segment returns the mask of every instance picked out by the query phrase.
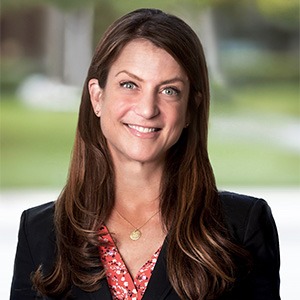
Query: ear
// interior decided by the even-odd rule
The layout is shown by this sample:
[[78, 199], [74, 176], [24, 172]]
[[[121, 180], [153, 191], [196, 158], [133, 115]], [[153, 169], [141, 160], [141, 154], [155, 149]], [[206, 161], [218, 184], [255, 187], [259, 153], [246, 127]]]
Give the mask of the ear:
[[[196, 108], [197, 110], [200, 105], [203, 98], [202, 99], [202, 94], [203, 93], [199, 92], [195, 95], [195, 102]], [[186, 114], [186, 116], [185, 124], [184, 128], [187, 128], [189, 125], [191, 121], [191, 113], [188, 108]]]
[[190, 122], [190, 113], [188, 109], [187, 110], [185, 119], [185, 123], [184, 128], [187, 128], [189, 126]]
[[101, 88], [97, 79], [94, 78], [90, 80], [89, 79], [88, 86], [90, 97], [91, 103], [95, 114], [96, 114], [97, 117], [100, 117], [101, 115], [102, 99], [103, 89]]

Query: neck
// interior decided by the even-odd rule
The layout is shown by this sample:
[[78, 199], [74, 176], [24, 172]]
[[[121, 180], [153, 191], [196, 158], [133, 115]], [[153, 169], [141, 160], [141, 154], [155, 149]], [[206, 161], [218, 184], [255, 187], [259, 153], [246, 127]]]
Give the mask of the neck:
[[115, 204], [117, 209], [128, 211], [138, 211], [142, 207], [150, 211], [154, 211], [158, 210], [159, 204], [160, 185], [162, 173], [162, 166], [141, 164], [137, 163], [130, 163], [126, 164], [123, 164], [116, 169], [116, 200]]

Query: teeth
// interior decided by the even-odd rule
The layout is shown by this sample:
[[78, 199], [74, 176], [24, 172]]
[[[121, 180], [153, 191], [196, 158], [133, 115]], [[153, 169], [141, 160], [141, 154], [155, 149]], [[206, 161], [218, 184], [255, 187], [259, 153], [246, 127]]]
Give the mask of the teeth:
[[128, 124], [128, 127], [136, 130], [142, 133], [148, 133], [153, 132], [157, 130], [156, 128], [148, 128], [139, 126], [133, 125]]

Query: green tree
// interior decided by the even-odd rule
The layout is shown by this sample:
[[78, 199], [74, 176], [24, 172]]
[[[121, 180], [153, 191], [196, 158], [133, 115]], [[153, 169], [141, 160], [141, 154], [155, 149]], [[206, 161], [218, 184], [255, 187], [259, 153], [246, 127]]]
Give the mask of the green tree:
[[265, 18], [269, 21], [276, 24], [280, 26], [296, 28], [299, 28], [299, 0], [256, 0], [257, 5], [259, 10]]
[[96, 1], [98, 0], [83, 0], [85, 1], [79, 0], [27, 0], [1, 0], [2, 11], [4, 11], [7, 9], [22, 9], [27, 7], [36, 6], [40, 6], [48, 4], [52, 4], [62, 9], [78, 8], [81, 7], [87, 6], [92, 3], [96, 3], [102, 0]]

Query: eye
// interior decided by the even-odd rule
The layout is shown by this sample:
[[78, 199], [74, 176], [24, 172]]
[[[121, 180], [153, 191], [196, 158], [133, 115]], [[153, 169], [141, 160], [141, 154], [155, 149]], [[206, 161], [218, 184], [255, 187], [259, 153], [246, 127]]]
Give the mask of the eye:
[[132, 89], [136, 88], [136, 85], [132, 82], [122, 82], [121, 81], [120, 86], [125, 88], [128, 89]]
[[170, 96], [175, 96], [179, 94], [180, 92], [177, 88], [171, 87], [166, 87], [168, 88], [164, 88], [162, 91], [163, 94]]

